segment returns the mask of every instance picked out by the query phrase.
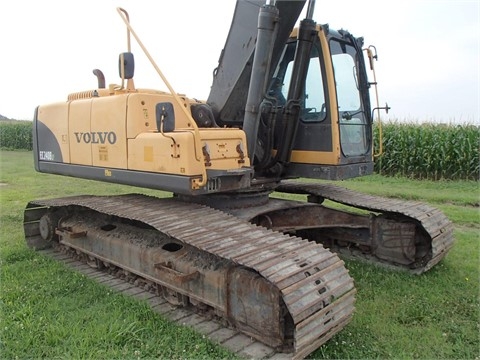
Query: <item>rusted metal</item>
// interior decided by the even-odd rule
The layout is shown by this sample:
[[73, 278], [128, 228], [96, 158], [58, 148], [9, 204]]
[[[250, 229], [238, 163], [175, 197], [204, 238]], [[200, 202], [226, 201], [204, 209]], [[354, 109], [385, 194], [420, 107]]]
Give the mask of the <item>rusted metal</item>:
[[172, 266], [173, 266], [171, 262], [167, 263], [160, 263], [154, 264], [154, 268], [162, 272], [159, 276], [163, 278], [165, 277], [170, 278], [171, 282], [183, 284], [183, 283], [199, 279], [200, 273], [196, 271], [186, 274], [180, 272], [173, 269]]
[[79, 238], [86, 237], [87, 233], [87, 231], [75, 231], [70, 227], [66, 227], [68, 228], [60, 228], [56, 229], [55, 233], [60, 236], [64, 237], [67, 236], [71, 238]]
[[102, 266], [93, 268], [86, 263], [86, 259], [81, 254], [62, 246], [55, 246], [56, 250], [48, 249], [39, 251], [40, 254], [62, 263], [74, 271], [81, 273], [113, 291], [145, 302], [151, 307], [152, 311], [181, 326], [188, 326], [217, 344], [235, 353], [239, 358], [252, 359], [288, 359], [293, 357], [288, 354], [279, 354], [272, 348], [253, 339], [249, 336], [231, 328], [225, 328], [225, 322], [210, 315], [200, 315], [198, 308], [182, 307], [179, 312], [177, 306], [172, 306], [170, 302], [158, 295], [159, 290], [147, 282], [138, 277], [133, 278], [129, 277], [128, 282], [124, 271], [117, 270], [113, 267]]
[[[345, 213], [342, 215], [330, 213], [335, 210], [315, 210], [311, 209], [300, 211], [301, 215], [296, 218], [303, 219], [295, 224], [297, 229], [320, 228], [325, 236], [325, 227], [338, 227], [330, 235], [341, 239], [352, 246], [337, 248], [342, 254], [353, 254], [360, 257], [366, 248], [361, 246], [367, 244], [369, 253], [368, 261], [375, 262], [401, 268], [417, 274], [424, 272], [430, 269], [443, 258], [454, 244], [453, 225], [449, 219], [439, 210], [424, 203], [385, 198], [371, 195], [363, 194], [331, 184], [305, 183], [290, 181], [280, 183], [276, 190], [282, 192], [308, 195], [312, 199], [318, 198], [325, 199], [374, 213], [369, 216], [363, 216]], [[273, 223], [288, 224], [289, 216], [284, 216]], [[333, 221], [327, 221], [327, 215], [320, 216], [324, 211], [333, 217]], [[344, 230], [344, 228], [359, 228], [358, 233]], [[341, 219], [344, 215], [346, 219], [343, 226]], [[338, 229], [343, 227], [344, 232], [340, 233]], [[269, 217], [274, 217], [270, 212]], [[366, 225], [369, 220], [371, 225]]]
[[[33, 230], [43, 214], [60, 209], [68, 209], [69, 215], [62, 218], [58, 226], [71, 231], [59, 231], [60, 243], [97, 260], [104, 264], [111, 264], [157, 285], [166, 299], [177, 304], [207, 308], [241, 331], [280, 351], [291, 353], [298, 358], [305, 357], [348, 324], [354, 310], [355, 292], [353, 282], [339, 257], [318, 244], [253, 225], [220, 211], [200, 205], [186, 203], [173, 199], [158, 199], [136, 194], [107, 197], [84, 196], [58, 199], [33, 201], [26, 206], [25, 224], [27, 244], [41, 235]], [[86, 234], [82, 237], [69, 236], [81, 232]]]

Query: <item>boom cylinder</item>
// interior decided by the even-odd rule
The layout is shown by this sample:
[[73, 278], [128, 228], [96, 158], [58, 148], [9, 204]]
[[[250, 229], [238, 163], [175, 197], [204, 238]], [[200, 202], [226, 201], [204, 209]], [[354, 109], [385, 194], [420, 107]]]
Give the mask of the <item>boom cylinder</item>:
[[318, 33], [315, 22], [308, 17], [301, 21], [298, 33], [297, 44], [292, 74], [288, 94], [287, 104], [284, 110], [284, 122], [285, 126], [283, 130], [283, 142], [279, 147], [276, 159], [281, 165], [288, 164], [292, 150], [299, 119], [300, 115], [300, 103], [302, 99], [302, 94], [305, 84], [310, 58], [310, 54], [314, 40]]
[[248, 153], [253, 164], [254, 158], [259, 126], [260, 105], [264, 97], [268, 80], [273, 44], [275, 38], [279, 12], [276, 6], [272, 5], [265, 5], [260, 8], [258, 19], [258, 31], [250, 83], [245, 111], [245, 115], [242, 129], [246, 132]]

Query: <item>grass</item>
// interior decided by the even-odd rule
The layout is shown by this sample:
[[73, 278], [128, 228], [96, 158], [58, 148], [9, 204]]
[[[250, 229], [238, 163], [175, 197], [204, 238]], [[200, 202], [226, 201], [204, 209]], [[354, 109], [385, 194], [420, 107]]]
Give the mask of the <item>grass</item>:
[[[192, 359], [205, 358], [234, 358], [232, 354], [189, 329], [170, 323], [149, 309], [145, 303], [117, 294], [58, 263], [28, 249], [24, 243], [22, 224], [24, 207], [29, 200], [86, 193], [93, 194], [116, 194], [128, 192], [138, 192], [161, 196], [169, 195], [162, 192], [37, 173], [33, 170], [32, 153], [25, 151], [1, 151], [0, 184], [1, 207], [0, 252], [0, 355], [1, 359], [48, 358], [122, 359], [145, 358]], [[358, 289], [355, 317], [348, 327], [311, 355], [316, 358], [420, 358], [424, 359], [439, 358], [480, 359], [479, 320], [480, 309], [479, 290], [480, 218], [478, 181], [418, 181], [401, 178], [387, 178], [376, 175], [340, 183], [339, 185], [369, 193], [427, 202], [442, 209], [455, 223], [456, 245], [442, 262], [428, 273], [418, 276], [381, 269], [371, 265], [353, 261], [345, 261]]]

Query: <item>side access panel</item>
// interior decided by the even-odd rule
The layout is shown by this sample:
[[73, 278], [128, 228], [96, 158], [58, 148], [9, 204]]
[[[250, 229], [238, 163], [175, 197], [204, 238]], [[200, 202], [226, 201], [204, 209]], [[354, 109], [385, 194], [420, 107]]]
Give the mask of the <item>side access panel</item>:
[[[128, 95], [123, 95], [119, 96], [103, 97], [92, 100], [91, 109], [91, 138], [90, 142], [92, 155], [92, 165], [101, 167], [120, 168], [125, 169], [127, 166], [127, 151], [126, 128], [126, 116]], [[77, 141], [75, 145], [79, 145]]]
[[183, 175], [191, 176], [192, 175], [200, 176], [202, 163], [195, 161], [194, 136], [193, 131], [176, 131], [165, 136], [157, 132], [151, 132], [140, 134], [134, 139], [128, 139], [128, 169], [133, 170], [170, 174]]
[[[70, 102], [69, 107], [68, 116], [66, 120], [69, 128], [69, 144], [71, 156], [71, 164], [92, 165], [92, 150], [90, 142], [91, 142], [91, 124], [90, 120], [92, 99], [83, 99]], [[65, 121], [62, 119], [58, 119], [56, 120]]]
[[70, 151], [68, 137], [68, 103], [64, 102], [62, 103], [56, 103], [49, 105], [37, 107], [34, 118], [33, 125], [33, 149], [36, 169], [38, 165], [38, 161], [65, 162], [70, 163]]

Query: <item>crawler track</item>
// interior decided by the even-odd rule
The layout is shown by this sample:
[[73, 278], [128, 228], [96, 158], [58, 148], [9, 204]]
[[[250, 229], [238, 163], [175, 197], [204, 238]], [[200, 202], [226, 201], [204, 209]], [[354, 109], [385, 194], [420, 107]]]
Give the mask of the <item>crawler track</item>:
[[225, 326], [225, 322], [219, 321], [212, 317], [198, 314], [195, 309], [187, 308], [179, 308], [170, 304], [163, 297], [159, 296], [150, 290], [146, 290], [141, 280], [121, 278], [107, 271], [98, 269], [88, 265], [77, 256], [72, 257], [71, 253], [63, 251], [60, 246], [55, 249], [51, 248], [38, 251], [43, 255], [56, 261], [61, 262], [73, 270], [81, 273], [100, 284], [126, 296], [132, 297], [148, 303], [152, 310], [171, 321], [179, 325], [192, 327], [196, 331], [201, 334], [208, 337], [210, 340], [235, 353], [240, 357], [250, 359], [285, 359], [293, 357], [293, 354], [279, 354], [272, 348], [234, 329]]
[[[360, 193], [330, 184], [310, 184], [292, 181], [283, 182], [276, 190], [280, 192], [312, 195], [321, 199], [327, 199], [335, 202], [376, 213], [381, 213], [392, 219], [397, 219], [399, 222], [406, 221], [416, 224], [418, 236], [428, 243], [429, 249], [428, 253], [423, 260], [408, 270], [413, 273], [421, 273], [427, 271], [439, 262], [447, 253], [454, 244], [453, 229], [453, 225], [449, 219], [439, 210], [423, 203], [411, 201], [407, 201], [392, 199]], [[399, 237], [401, 234], [391, 235]]]
[[[42, 223], [42, 216], [57, 211], [67, 214], [59, 223], [68, 224], [69, 218], [80, 217], [75, 220], [70, 220], [76, 230], [66, 227], [60, 230], [60, 243], [86, 253], [87, 255], [122, 267], [123, 260], [112, 260], [72, 241], [79, 237], [84, 237], [92, 244], [99, 241], [109, 242], [100, 237], [92, 237], [96, 241], [89, 241], [88, 236], [95, 236], [96, 226], [85, 225], [87, 230], [83, 231], [81, 225], [96, 217], [109, 216], [117, 219], [117, 223], [126, 222], [140, 224], [138, 233], [130, 233], [130, 238], [142, 238], [144, 226], [199, 251], [202, 258], [210, 257], [230, 269], [244, 269], [259, 275], [272, 292], [278, 292], [280, 300], [280, 314], [285, 309], [289, 314], [282, 314], [284, 339], [273, 339], [274, 350], [289, 353], [295, 358], [303, 358], [327, 341], [350, 321], [354, 308], [355, 287], [342, 261], [335, 255], [318, 244], [253, 225], [217, 210], [200, 205], [184, 203], [171, 199], [161, 199], [134, 194], [117, 196], [86, 196], [32, 201], [26, 206], [24, 226], [27, 243], [34, 248], [43, 247], [45, 242], [40, 233], [50, 226], [50, 220]], [[175, 286], [168, 291], [177, 292], [191, 300], [190, 304], [198, 304], [199, 295], [184, 289], [180, 285], [196, 277], [178, 274], [173, 268], [165, 269], [168, 265], [160, 265], [174, 281]], [[207, 304], [214, 307], [217, 315], [231, 322], [236, 307], [227, 295], [226, 304]], [[129, 264], [125, 269], [151, 281], [156, 282], [164, 288], [169, 286], [162, 278], [156, 278], [144, 269], [137, 269]], [[263, 338], [261, 329], [253, 330], [239, 326], [243, 332], [271, 345], [272, 339]], [[257, 304], [255, 299], [243, 298], [239, 295], [242, 307], [254, 309]], [[237, 288], [237, 292], [242, 293], [244, 285], [234, 282], [227, 287]], [[130, 244], [127, 253], [138, 250]], [[123, 243], [132, 243], [118, 235]], [[151, 268], [159, 264], [149, 264]], [[147, 255], [153, 252], [148, 250]]]

